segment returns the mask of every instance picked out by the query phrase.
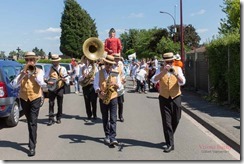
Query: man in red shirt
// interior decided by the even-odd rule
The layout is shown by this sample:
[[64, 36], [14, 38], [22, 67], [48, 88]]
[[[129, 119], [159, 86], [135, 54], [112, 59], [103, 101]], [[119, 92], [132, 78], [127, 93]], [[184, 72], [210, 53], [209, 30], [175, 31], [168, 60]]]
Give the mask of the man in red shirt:
[[116, 33], [114, 28], [111, 28], [109, 32], [109, 38], [106, 39], [105, 42], [104, 46], [105, 50], [108, 54], [109, 55], [118, 54], [122, 53], [121, 52], [122, 47], [120, 39], [115, 37], [115, 33]]

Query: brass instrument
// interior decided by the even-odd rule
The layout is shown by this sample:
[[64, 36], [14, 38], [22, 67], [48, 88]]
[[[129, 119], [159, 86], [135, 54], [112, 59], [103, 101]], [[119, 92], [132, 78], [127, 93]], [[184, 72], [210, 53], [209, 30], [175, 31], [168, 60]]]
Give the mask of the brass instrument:
[[94, 61], [98, 60], [102, 58], [103, 58], [104, 52], [104, 46], [102, 42], [98, 38], [94, 37], [90, 37], [84, 42], [83, 47], [83, 52], [85, 56], [88, 60], [92, 61], [92, 69], [86, 77], [81, 81], [80, 80], [80, 84], [83, 88], [84, 87], [91, 83], [91, 82], [95, 75], [95, 68]]
[[172, 67], [167, 71], [172, 74], [175, 72], [175, 71], [173, 67]]
[[88, 86], [86, 85], [90, 84], [93, 79], [95, 75], [95, 65], [96, 64], [92, 63], [92, 69], [86, 77], [81, 81], [80, 80], [80, 85], [83, 87]]
[[103, 98], [103, 103], [107, 105], [111, 102], [110, 101], [112, 93], [116, 91], [114, 88], [115, 87], [111, 85], [111, 77], [114, 76], [118, 76], [118, 72], [111, 72], [106, 82], [106, 90], [104, 91], [105, 95], [104, 100]]
[[24, 70], [29, 74], [27, 75], [32, 75], [36, 73], [36, 66], [30, 64], [26, 64]]
[[85, 41], [83, 45], [83, 52], [86, 57], [90, 60], [95, 61], [104, 57], [104, 47], [103, 42], [98, 39], [99, 38], [93, 37], [91, 37], [86, 40]]
[[105, 96], [103, 100], [103, 103], [107, 105], [110, 103], [110, 99], [112, 94], [114, 91], [114, 89], [112, 85], [110, 85], [111, 81], [111, 77], [112, 77], [110, 74], [106, 82], [106, 89], [104, 93], [105, 93]]

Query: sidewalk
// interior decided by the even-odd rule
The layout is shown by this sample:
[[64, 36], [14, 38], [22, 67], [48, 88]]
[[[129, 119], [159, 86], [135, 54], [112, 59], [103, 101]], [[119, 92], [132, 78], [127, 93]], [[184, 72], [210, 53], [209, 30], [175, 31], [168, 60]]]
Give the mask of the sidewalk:
[[183, 88], [182, 91], [182, 102], [183, 110], [197, 121], [200, 123], [215, 135], [239, 153], [240, 153], [240, 113], [229, 109], [226, 107], [211, 103], [203, 99], [200, 94], [197, 93], [186, 89], [187, 88]]

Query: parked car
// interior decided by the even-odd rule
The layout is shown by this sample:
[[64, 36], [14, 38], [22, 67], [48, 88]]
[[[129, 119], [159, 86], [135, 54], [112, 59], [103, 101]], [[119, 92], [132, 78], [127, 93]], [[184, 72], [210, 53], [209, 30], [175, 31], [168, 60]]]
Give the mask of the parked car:
[[0, 59], [0, 119], [4, 119], [6, 123], [7, 126], [11, 126], [12, 127], [17, 125], [19, 121], [19, 119], [21, 115], [20, 113], [22, 110], [18, 96], [20, 88], [13, 88], [10, 83], [20, 72], [23, 68], [23, 65], [13, 60], [4, 59]]

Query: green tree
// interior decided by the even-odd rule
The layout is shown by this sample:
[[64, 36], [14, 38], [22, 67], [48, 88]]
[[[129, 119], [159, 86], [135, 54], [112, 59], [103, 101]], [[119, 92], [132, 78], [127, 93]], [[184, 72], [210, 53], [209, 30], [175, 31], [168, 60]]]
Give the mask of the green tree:
[[195, 47], [199, 47], [200, 37], [197, 33], [194, 27], [190, 24], [186, 26], [184, 26], [184, 44], [189, 47], [191, 48]]
[[5, 58], [6, 56], [5, 55], [5, 51], [0, 51], [0, 58]]
[[17, 52], [16, 51], [12, 51], [9, 53], [9, 57], [12, 57], [17, 55]]
[[75, 0], [65, 0], [64, 2], [65, 6], [64, 11], [62, 14], [60, 27], [61, 27], [60, 47], [60, 51], [64, 54], [71, 57], [80, 58], [83, 54], [82, 46], [85, 40], [89, 38], [90, 37], [98, 37], [97, 29], [96, 27], [95, 20], [92, 20], [89, 14], [83, 9], [81, 7]]
[[226, 18], [222, 18], [220, 23], [219, 34], [226, 34], [231, 33], [235, 31], [240, 32], [240, 0], [224, 0], [224, 6], [220, 6], [222, 7], [222, 11], [226, 14]]
[[36, 46], [32, 51], [38, 56], [42, 57], [40, 58], [45, 58], [46, 54], [43, 50], [44, 49], [38, 49]]

